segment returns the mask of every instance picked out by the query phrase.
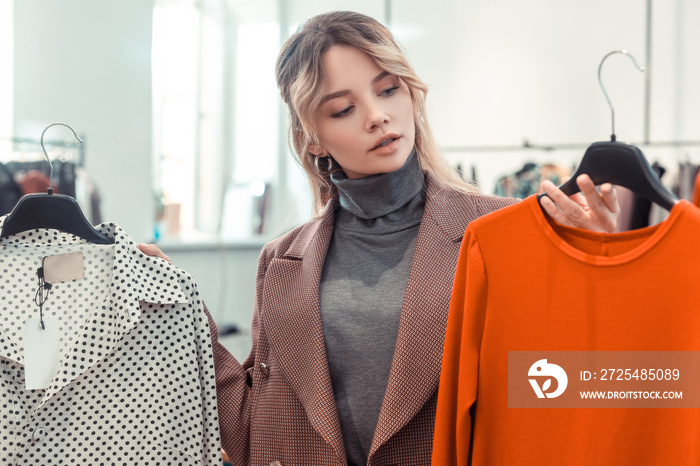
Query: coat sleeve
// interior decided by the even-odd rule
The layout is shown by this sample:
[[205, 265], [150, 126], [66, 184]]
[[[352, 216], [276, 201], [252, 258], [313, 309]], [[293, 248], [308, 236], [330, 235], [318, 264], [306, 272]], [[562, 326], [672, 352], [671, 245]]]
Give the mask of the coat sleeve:
[[230, 352], [218, 341], [218, 330], [206, 306], [205, 311], [208, 317], [211, 329], [216, 377], [216, 388], [218, 403], [219, 423], [223, 448], [232, 464], [248, 464], [249, 454], [251, 399], [252, 393], [251, 386], [254, 368], [259, 355], [259, 348], [265, 345], [261, 342], [262, 336], [260, 325], [260, 313], [264, 279], [267, 268], [266, 250], [263, 248], [258, 264], [256, 283], [256, 292], [251, 329], [252, 339], [252, 351], [241, 365]]
[[447, 325], [440, 380], [434, 437], [432, 464], [461, 466], [469, 464], [474, 420], [473, 416], [476, 400], [480, 349], [484, 323], [487, 296], [485, 268], [477, 240], [471, 228], [467, 228], [460, 250]]

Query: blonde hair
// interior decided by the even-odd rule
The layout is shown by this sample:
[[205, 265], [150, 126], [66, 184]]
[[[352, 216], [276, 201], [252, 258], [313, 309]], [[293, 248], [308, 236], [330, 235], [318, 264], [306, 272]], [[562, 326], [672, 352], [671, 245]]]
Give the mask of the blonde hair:
[[352, 11], [336, 11], [315, 16], [302, 25], [286, 42], [280, 52], [276, 65], [276, 76], [281, 95], [289, 110], [289, 137], [297, 160], [308, 175], [314, 198], [314, 210], [316, 214], [331, 199], [337, 195], [328, 170], [322, 172], [315, 166], [316, 156], [310, 153], [310, 147], [319, 144], [313, 116], [319, 109], [324, 92], [323, 81], [322, 54], [334, 45], [342, 44], [354, 47], [364, 52], [383, 70], [401, 78], [409, 88], [413, 104], [414, 120], [416, 129], [415, 146], [423, 170], [434, 178], [437, 182], [465, 192], [478, 192], [477, 188], [462, 181], [440, 154], [425, 114], [425, 98], [428, 90], [427, 86], [417, 75], [389, 30], [373, 18]]

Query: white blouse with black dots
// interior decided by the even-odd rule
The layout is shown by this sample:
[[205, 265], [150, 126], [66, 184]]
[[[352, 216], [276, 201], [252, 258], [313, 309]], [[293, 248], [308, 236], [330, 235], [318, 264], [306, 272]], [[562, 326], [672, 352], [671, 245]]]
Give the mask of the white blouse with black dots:
[[[96, 228], [116, 241], [111, 245], [94, 245], [68, 234], [46, 229], [20, 233], [0, 240], [0, 465], [99, 465], [205, 465], [222, 464], [213, 357], [209, 327], [195, 283], [190, 275], [162, 260], [144, 256], [122, 229], [114, 224], [102, 224]], [[26, 319], [39, 317], [39, 309], [34, 299], [38, 284], [37, 272], [43, 257], [82, 251], [85, 278], [54, 284], [43, 308], [43, 318], [58, 318], [58, 372], [46, 389], [25, 390], [24, 331]]]

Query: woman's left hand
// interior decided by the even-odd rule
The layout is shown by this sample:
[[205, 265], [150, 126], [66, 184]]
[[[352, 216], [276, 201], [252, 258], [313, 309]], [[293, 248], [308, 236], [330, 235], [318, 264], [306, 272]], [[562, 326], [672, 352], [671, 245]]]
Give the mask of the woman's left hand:
[[156, 244], [151, 244], [139, 243], [138, 248], [145, 254], [152, 257], [157, 257], [163, 259], [172, 264], [172, 260], [164, 253], [162, 251]]
[[601, 185], [599, 192], [588, 175], [582, 174], [576, 180], [581, 192], [568, 197], [549, 180], [542, 181], [541, 188], [547, 195], [541, 198], [540, 203], [546, 212], [557, 222], [563, 225], [599, 232], [611, 233], [615, 231], [620, 211], [616, 191], [612, 185], [608, 183]]

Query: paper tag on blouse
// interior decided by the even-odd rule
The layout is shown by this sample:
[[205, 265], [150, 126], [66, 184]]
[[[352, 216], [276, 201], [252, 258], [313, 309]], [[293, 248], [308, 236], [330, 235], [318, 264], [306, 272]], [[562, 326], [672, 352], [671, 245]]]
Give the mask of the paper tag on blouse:
[[44, 270], [44, 279], [46, 283], [59, 283], [84, 278], [83, 255], [80, 251], [53, 256], [43, 257], [42, 266]]
[[41, 329], [40, 318], [28, 318], [25, 324], [24, 347], [25, 379], [26, 389], [47, 389], [58, 371], [59, 365], [59, 318], [43, 318], [45, 329]]

